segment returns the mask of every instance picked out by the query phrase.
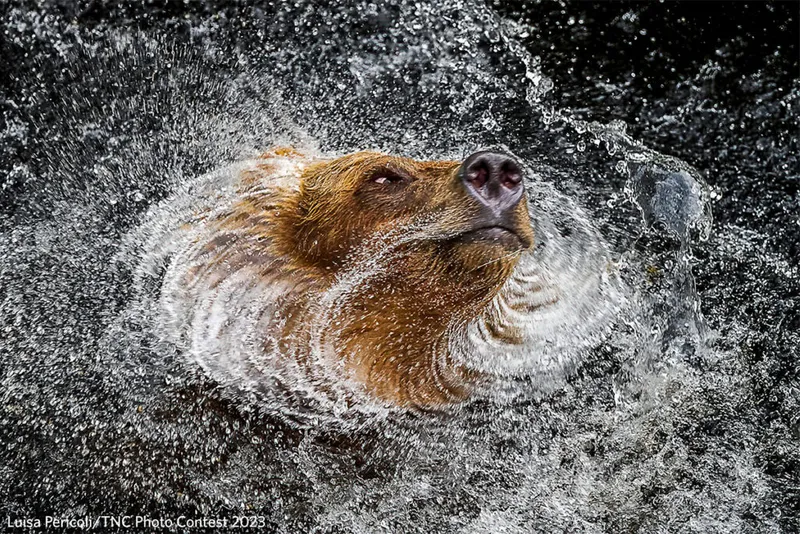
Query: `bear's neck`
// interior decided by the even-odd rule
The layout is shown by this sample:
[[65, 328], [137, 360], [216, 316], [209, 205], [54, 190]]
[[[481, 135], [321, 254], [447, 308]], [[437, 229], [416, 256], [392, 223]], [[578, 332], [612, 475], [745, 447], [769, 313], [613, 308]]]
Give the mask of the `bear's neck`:
[[504, 271], [492, 272], [487, 270], [471, 284], [458, 284], [457, 278], [445, 279], [439, 277], [422, 280], [404, 276], [381, 281], [351, 297], [338, 316], [343, 319], [336, 335], [336, 351], [345, 361], [357, 380], [373, 395], [399, 406], [435, 407], [464, 400], [470, 393], [473, 383], [480, 378], [477, 373], [454, 361], [449, 352], [450, 335], [464, 329], [471, 320], [480, 315], [499, 290], [508, 274]]

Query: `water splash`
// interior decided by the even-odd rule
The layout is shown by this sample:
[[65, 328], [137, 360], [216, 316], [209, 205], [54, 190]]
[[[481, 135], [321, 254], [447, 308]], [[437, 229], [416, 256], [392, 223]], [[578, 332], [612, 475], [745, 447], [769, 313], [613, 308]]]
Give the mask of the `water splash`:
[[[396, 228], [363, 247], [363, 252], [350, 259], [333, 284], [305, 314], [293, 348], [269, 333], [284, 331], [287, 319], [281, 312], [303, 282], [286, 280], [278, 274], [280, 259], [258, 254], [259, 245], [240, 231], [243, 242], [217, 251], [228, 267], [223, 272], [215, 268], [207, 247], [226, 238], [205, 221], [214, 221], [242, 197], [241, 178], [261, 164], [278, 169], [262, 189], [248, 194], [269, 195], [273, 189], [296, 189], [304, 164], [274, 156], [270, 159], [239, 163], [187, 182], [178, 194], [149, 210], [139, 228], [126, 237], [116, 262], [134, 266], [133, 309], [156, 310], [153, 320], [161, 338], [183, 351], [222, 386], [241, 392], [258, 392], [263, 410], [298, 423], [309, 412], [315, 422], [326, 420], [341, 424], [347, 412], [378, 414], [387, 410], [368, 397], [351, 381], [333, 346], [341, 325], [349, 324], [350, 302], [370, 296], [372, 285], [391, 270], [399, 251], [409, 244], [448, 237], [436, 217]], [[485, 395], [496, 400], [504, 385], [503, 377], [529, 377], [528, 389], [539, 395], [559, 387], [592, 348], [602, 340], [625, 301], [626, 291], [611, 262], [609, 249], [582, 209], [542, 179], [543, 174], [556, 171], [539, 166], [529, 170], [527, 186], [537, 247], [523, 256], [514, 274], [484, 314], [463, 331], [460, 327], [450, 334], [450, 346], [433, 358], [452, 360], [491, 377]], [[502, 323], [492, 328], [513, 329], [520, 343], [506, 344], [488, 332], [487, 322]], [[237, 250], [249, 250], [241, 259]]]
[[[499, 375], [531, 377], [538, 393], [560, 387], [564, 378], [581, 363], [583, 357], [602, 340], [623, 307], [627, 306], [628, 291], [619, 276], [613, 256], [607, 244], [586, 214], [575, 202], [556, 190], [548, 180], [553, 180], [558, 171], [537, 162], [528, 172], [532, 178], [527, 185], [536, 243], [534, 250], [524, 256], [498, 299], [492, 302], [486, 316], [503, 317], [503, 329], [513, 329], [522, 342], [517, 345], [503, 344], [487, 331], [483, 318], [471, 323], [465, 339], [459, 339], [451, 349], [472, 366]], [[519, 309], [532, 311], [514, 312]]]

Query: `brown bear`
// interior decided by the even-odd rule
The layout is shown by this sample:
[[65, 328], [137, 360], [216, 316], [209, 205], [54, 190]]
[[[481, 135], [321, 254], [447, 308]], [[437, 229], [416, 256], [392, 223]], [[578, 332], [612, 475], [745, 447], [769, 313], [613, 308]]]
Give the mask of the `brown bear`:
[[[166, 326], [207, 370], [226, 381], [262, 388], [330, 388], [343, 381], [373, 400], [397, 406], [438, 407], [467, 399], [483, 373], [451, 355], [453, 341], [466, 336], [467, 328], [478, 321], [480, 331], [508, 347], [524, 342], [518, 328], [504, 315], [528, 312], [556, 301], [559, 295], [545, 292], [536, 299], [498, 295], [534, 241], [522, 167], [511, 155], [490, 151], [475, 152], [463, 161], [421, 161], [374, 152], [359, 152], [332, 159], [308, 155], [291, 148], [276, 148], [252, 161], [246, 162], [207, 180], [203, 190], [190, 191], [187, 197], [204, 198], [202, 206], [193, 204], [178, 233], [159, 237], [165, 273], [160, 300]], [[172, 219], [180, 209], [173, 203], [167, 211]], [[530, 283], [524, 291], [535, 293], [537, 282]]]

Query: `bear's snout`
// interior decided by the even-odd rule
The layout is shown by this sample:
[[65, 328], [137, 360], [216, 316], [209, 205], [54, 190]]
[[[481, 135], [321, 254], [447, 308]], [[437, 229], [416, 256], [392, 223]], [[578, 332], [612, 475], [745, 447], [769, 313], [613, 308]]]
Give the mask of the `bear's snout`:
[[504, 243], [515, 248], [521, 244], [523, 249], [531, 245], [523, 225], [527, 223], [527, 217], [520, 214], [524, 209], [519, 206], [525, 195], [522, 167], [511, 157], [505, 154], [483, 151], [479, 151], [467, 157], [459, 168], [456, 175], [459, 184], [476, 203], [478, 208], [470, 224], [470, 229], [464, 236], [469, 241], [488, 239], [496, 243]]
[[512, 158], [504, 154], [482, 151], [473, 154], [466, 158], [459, 170], [458, 176], [461, 183], [469, 194], [480, 202], [494, 217], [501, 219], [514, 210], [524, 196], [523, 173], [519, 164]]

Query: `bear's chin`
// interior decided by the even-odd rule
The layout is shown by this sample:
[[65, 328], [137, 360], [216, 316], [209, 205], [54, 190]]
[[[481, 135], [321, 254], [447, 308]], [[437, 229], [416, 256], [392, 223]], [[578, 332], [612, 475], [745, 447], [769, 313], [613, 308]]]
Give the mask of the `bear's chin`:
[[523, 240], [518, 233], [508, 228], [500, 226], [490, 226], [467, 231], [458, 237], [458, 242], [465, 244], [477, 244], [485, 247], [490, 254], [495, 253], [495, 249], [499, 249], [503, 252], [508, 253], [521, 252], [529, 247]]
[[[504, 274], [497, 273], [501, 276], [508, 276], [519, 258], [527, 249], [521, 238], [516, 234], [508, 230], [494, 227], [485, 229], [473, 230], [465, 233], [450, 241], [444, 252], [450, 257], [452, 262], [460, 266], [462, 272], [478, 274], [478, 272], [487, 270], [494, 271], [499, 268]], [[504, 279], [495, 281], [497, 288], [504, 283]]]

